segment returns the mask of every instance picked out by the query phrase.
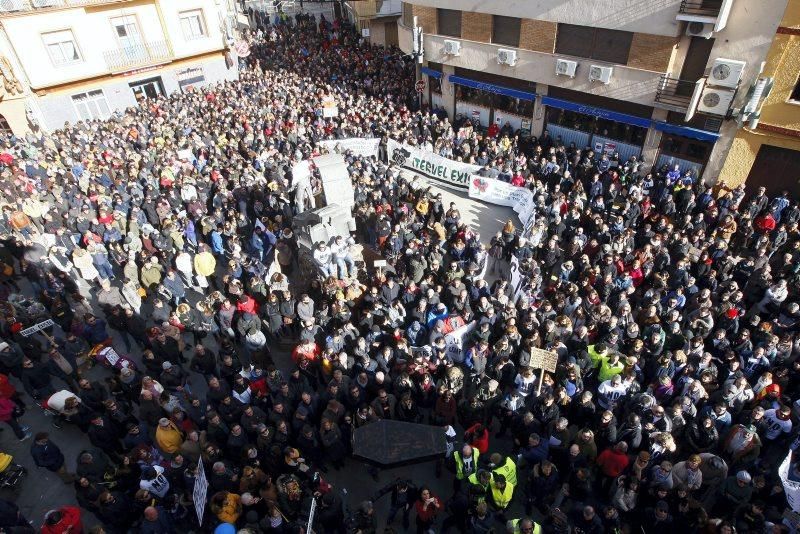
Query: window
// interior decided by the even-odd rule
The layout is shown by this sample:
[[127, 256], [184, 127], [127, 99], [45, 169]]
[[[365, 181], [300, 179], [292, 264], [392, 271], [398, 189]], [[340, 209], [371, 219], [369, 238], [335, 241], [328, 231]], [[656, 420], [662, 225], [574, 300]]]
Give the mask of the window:
[[461, 10], [441, 9], [437, 9], [437, 33], [440, 35], [454, 37], [461, 37]]
[[492, 43], [497, 44], [515, 47], [519, 47], [521, 19], [516, 17], [498, 16], [498, 15], [493, 16]]
[[185, 40], [191, 40], [200, 39], [206, 36], [205, 26], [201, 9], [197, 9], [180, 13], [180, 20], [183, 33]]
[[627, 63], [633, 34], [629, 32], [566, 24], [559, 24], [556, 44], [555, 53], [580, 57], [621, 64]]
[[72, 96], [73, 103], [81, 120], [87, 121], [97, 119], [105, 119], [109, 117], [111, 112], [104, 94], [102, 90], [95, 90], [84, 93], [80, 93]]
[[792, 92], [790, 98], [790, 100], [800, 102], [800, 79], [799, 77]]
[[8, 122], [4, 116], [0, 114], [0, 136], [8, 136], [13, 133], [11, 128]]
[[76, 63], [81, 61], [81, 57], [72, 32], [71, 30], [60, 31], [47, 33], [42, 35], [42, 38], [52, 62], [56, 66], [61, 66]]

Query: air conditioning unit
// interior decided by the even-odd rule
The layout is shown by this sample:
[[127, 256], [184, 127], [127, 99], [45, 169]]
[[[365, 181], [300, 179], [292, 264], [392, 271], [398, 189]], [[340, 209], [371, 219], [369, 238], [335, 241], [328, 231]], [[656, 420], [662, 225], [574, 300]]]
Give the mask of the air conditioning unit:
[[556, 64], [556, 75], [563, 75], [571, 77], [575, 76], [578, 64], [576, 61], [561, 59], [557, 59]]
[[714, 30], [714, 25], [695, 21], [687, 23], [686, 35], [692, 37], [702, 37], [707, 39], [712, 37]]
[[19, 11], [23, 10], [25, 6], [23, 0], [0, 0], [0, 13], [5, 13]]
[[453, 56], [460, 56], [460, 51], [461, 45], [460, 41], [450, 40], [444, 40], [444, 44], [443, 49], [445, 54]]
[[732, 102], [735, 93], [733, 90], [712, 88], [708, 87], [703, 93], [698, 105], [697, 110], [704, 113], [722, 116], [726, 115]]
[[713, 63], [710, 74], [708, 78], [708, 84], [719, 87], [736, 88], [743, 75], [743, 71], [747, 62], [721, 58], [717, 58]]
[[497, 52], [497, 60], [499, 64], [503, 64], [511, 66], [515, 66], [517, 59], [517, 54], [516, 50], [506, 49], [499, 49]]
[[32, 0], [32, 3], [35, 8], [39, 8], [54, 7], [60, 6], [63, 4], [62, 0]]
[[610, 81], [613, 71], [613, 67], [595, 65], [591, 65], [589, 72], [589, 81], [598, 81], [606, 84], [610, 83]]

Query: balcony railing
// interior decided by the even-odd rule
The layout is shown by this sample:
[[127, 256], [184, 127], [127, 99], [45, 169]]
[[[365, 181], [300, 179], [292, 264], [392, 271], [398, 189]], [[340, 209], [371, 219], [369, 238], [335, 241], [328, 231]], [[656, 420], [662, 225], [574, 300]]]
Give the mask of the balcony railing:
[[681, 4], [678, 12], [684, 15], [715, 18], [719, 15], [723, 4], [723, 0], [682, 0]]
[[696, 84], [695, 82], [671, 78], [668, 73], [661, 76], [655, 99], [656, 107], [676, 111], [687, 111]]
[[173, 53], [168, 43], [161, 41], [144, 43], [126, 47], [118, 48], [104, 52], [104, 58], [109, 69], [113, 72], [119, 72], [160, 64], [170, 61], [173, 57]]

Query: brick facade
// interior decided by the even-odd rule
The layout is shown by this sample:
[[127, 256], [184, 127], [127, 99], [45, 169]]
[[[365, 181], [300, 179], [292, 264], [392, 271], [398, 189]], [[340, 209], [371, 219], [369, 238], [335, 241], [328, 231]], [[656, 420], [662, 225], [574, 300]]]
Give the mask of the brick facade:
[[422, 6], [415, 4], [413, 7], [413, 15], [418, 17], [418, 24], [422, 27], [424, 32], [428, 34], [434, 34], [438, 33], [437, 18], [437, 8]]
[[555, 47], [557, 28], [557, 23], [539, 20], [527, 19], [521, 20], [519, 48], [535, 51], [549, 53], [553, 53]]
[[627, 65], [630, 67], [660, 72], [667, 72], [674, 49], [677, 43], [677, 38], [673, 37], [638, 33], [634, 33], [632, 41]]
[[492, 34], [492, 26], [493, 20], [492, 16], [488, 14], [464, 11], [462, 14], [462, 38], [469, 40], [487, 43], [491, 42]]

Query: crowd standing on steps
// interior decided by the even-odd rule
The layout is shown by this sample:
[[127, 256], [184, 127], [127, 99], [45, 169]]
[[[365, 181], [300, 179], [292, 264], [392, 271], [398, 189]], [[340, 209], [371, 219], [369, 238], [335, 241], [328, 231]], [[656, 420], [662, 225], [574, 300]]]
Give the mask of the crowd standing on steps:
[[[538, 139], [504, 126], [485, 133], [461, 116], [451, 122], [442, 109], [418, 109], [411, 62], [398, 50], [369, 46], [346, 24], [301, 16], [257, 29], [237, 81], [151, 100], [101, 121], [80, 122], [51, 133], [5, 138], [0, 166], [0, 298], [8, 303], [0, 325], [0, 417], [22, 441], [30, 440], [33, 462], [74, 487], [77, 506], [67, 502], [30, 523], [12, 501], [0, 501], [0, 529], [10, 532], [162, 534], [195, 531], [259, 533], [305, 533], [312, 500], [316, 500], [315, 533], [376, 533], [378, 500], [390, 500], [387, 533], [415, 527], [417, 532], [509, 533], [739, 533], [785, 532], [786, 497], [776, 468], [797, 446], [800, 387], [800, 206], [786, 194], [715, 190], [679, 168], [644, 170], [638, 160], [622, 161], [543, 135]], [[533, 225], [521, 233], [511, 219], [494, 237], [464, 224], [457, 203], [446, 206], [435, 190], [422, 188], [383, 159], [345, 155], [354, 187], [356, 232], [314, 247], [318, 275], [307, 281], [299, 268], [300, 250], [292, 222], [320, 188], [318, 175], [307, 189], [293, 188], [292, 165], [321, 152], [318, 141], [352, 137], [390, 138], [481, 166], [479, 174], [533, 190], [536, 201]], [[351, 458], [352, 432], [383, 418], [440, 426], [453, 450], [433, 475], [452, 478], [452, 493], [437, 495], [423, 479], [376, 483], [371, 499], [345, 510], [340, 492], [325, 480], [328, 470], [364, 464]], [[72, 474], [59, 447], [58, 428], [73, 424], [87, 436]], [[22, 335], [22, 309], [53, 318], [53, 338]], [[367, 275], [350, 251], [357, 242], [385, 257], [391, 268]], [[203, 525], [199, 527], [192, 498], [200, 464], [209, 483]], [[26, 428], [22, 422], [35, 402], [47, 406], [56, 428]], [[533, 348], [554, 351], [559, 363], [553, 373], [530, 368]], [[461, 351], [448, 351], [444, 337], [455, 328], [474, 323]], [[507, 268], [512, 259], [524, 274], [524, 289], [513, 295]], [[102, 380], [86, 379], [87, 358], [109, 364]], [[332, 96], [339, 116], [327, 119], [318, 112]], [[290, 349], [291, 367], [284, 370], [272, 356]], [[800, 464], [791, 457], [789, 477], [800, 481]], [[99, 524], [83, 520], [90, 510]]]

